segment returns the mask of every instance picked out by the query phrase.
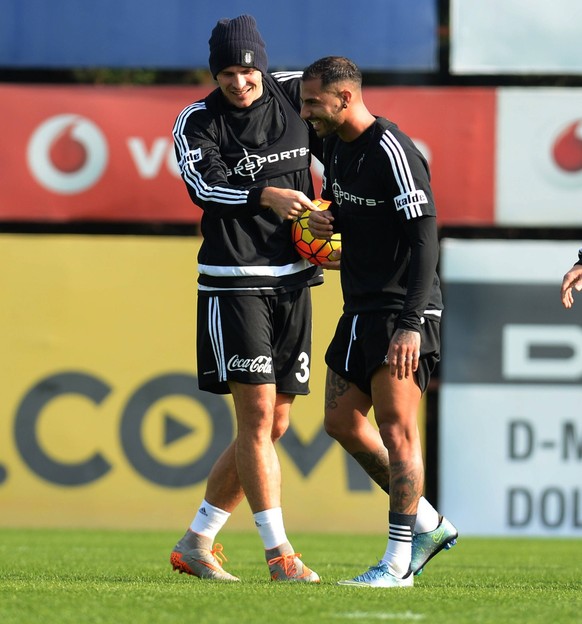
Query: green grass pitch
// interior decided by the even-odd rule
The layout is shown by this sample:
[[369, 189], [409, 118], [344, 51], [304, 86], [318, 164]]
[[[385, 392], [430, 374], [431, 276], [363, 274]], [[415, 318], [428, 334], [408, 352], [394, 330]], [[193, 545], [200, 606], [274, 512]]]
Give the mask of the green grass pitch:
[[460, 538], [456, 547], [437, 556], [409, 589], [374, 589], [336, 586], [336, 581], [361, 572], [383, 555], [386, 537], [377, 535], [293, 534], [288, 535], [308, 565], [317, 570], [322, 579], [321, 585], [283, 584], [270, 582], [258, 535], [223, 531], [220, 537], [229, 560], [225, 568], [242, 579], [242, 583], [226, 584], [205, 581], [172, 572], [168, 561], [170, 550], [181, 534], [175, 532], [0, 529], [0, 624], [162, 624], [166, 623], [243, 624], [407, 623], [416, 622], [431, 624], [483, 623], [500, 624], [558, 624], [582, 622], [582, 539], [508, 539]]

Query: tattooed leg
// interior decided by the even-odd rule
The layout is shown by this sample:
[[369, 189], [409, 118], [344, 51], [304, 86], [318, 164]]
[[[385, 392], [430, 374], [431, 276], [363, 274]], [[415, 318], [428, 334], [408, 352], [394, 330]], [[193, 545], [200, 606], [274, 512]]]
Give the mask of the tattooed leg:
[[328, 434], [335, 439], [352, 455], [365, 471], [384, 491], [388, 492], [390, 475], [387, 450], [377, 428], [368, 418], [368, 413], [371, 407], [371, 398], [360, 390], [353, 384], [334, 372], [328, 369], [326, 380], [325, 407], [325, 427]]
[[418, 502], [423, 493], [424, 477], [424, 472], [422, 462], [411, 461], [413, 462], [393, 462], [390, 467], [391, 473], [390, 488], [391, 486], [390, 507], [391, 511], [393, 511], [404, 514], [416, 514], [417, 510]]
[[392, 376], [385, 366], [375, 373], [372, 382], [372, 395], [374, 403], [374, 411], [381, 438], [388, 452], [390, 467], [390, 510], [402, 514], [416, 514], [417, 506], [424, 489], [424, 468], [417, 422], [417, 412], [421, 397], [420, 390], [412, 378], [399, 379]]
[[325, 407], [326, 411], [339, 409], [338, 401], [349, 391], [352, 386], [352, 384], [328, 368], [326, 376], [325, 399]]
[[387, 493], [389, 493], [390, 483], [390, 468], [387, 449], [383, 447], [374, 452], [367, 452], [363, 451], [352, 453], [353, 457], [376, 484]]

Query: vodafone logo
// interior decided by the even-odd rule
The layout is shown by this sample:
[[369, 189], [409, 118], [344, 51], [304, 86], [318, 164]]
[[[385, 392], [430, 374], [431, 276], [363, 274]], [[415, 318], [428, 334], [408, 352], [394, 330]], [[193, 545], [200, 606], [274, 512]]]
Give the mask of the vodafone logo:
[[582, 171], [582, 119], [578, 119], [573, 122], [568, 124], [557, 136], [552, 147], [552, 156], [555, 164], [561, 171], [573, 173]]
[[60, 194], [74, 194], [82, 192], [90, 188], [101, 178], [108, 161], [108, 146], [105, 137], [99, 128], [90, 120], [75, 114], [61, 114], [45, 120], [34, 132], [27, 147], [27, 164], [34, 178], [45, 188]]
[[534, 161], [544, 180], [556, 188], [567, 189], [579, 189], [582, 185], [582, 119], [572, 116], [561, 115], [560, 118], [538, 130], [534, 153]]
[[534, 161], [544, 180], [548, 182], [555, 188], [568, 189], [579, 189], [582, 185], [582, 118], [563, 115], [552, 123], [547, 123], [543, 128], [539, 128], [534, 150]]

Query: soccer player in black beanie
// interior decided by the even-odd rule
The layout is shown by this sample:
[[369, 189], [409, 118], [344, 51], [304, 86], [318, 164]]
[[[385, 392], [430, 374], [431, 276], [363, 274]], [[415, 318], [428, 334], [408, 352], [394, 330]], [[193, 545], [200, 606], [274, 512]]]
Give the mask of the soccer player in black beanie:
[[311, 151], [321, 143], [300, 115], [300, 72], [283, 72], [269, 75], [266, 48], [252, 15], [220, 20], [211, 33], [209, 67], [219, 86], [205, 98], [186, 107], [177, 117], [172, 134], [181, 174], [192, 201], [203, 209], [201, 229], [204, 239], [199, 252], [197, 351], [199, 388], [214, 393], [232, 393], [237, 421], [237, 439], [224, 451], [211, 470], [203, 500], [186, 534], [177, 543], [170, 557], [174, 569], [203, 578], [227, 581], [240, 580], [222, 568], [222, 546], [213, 540], [237, 505], [246, 496], [264, 546], [271, 577], [274, 581], [319, 582], [319, 576], [305, 565], [286, 537], [282, 513], [280, 467], [274, 444], [288, 428], [290, 409], [296, 395], [307, 395], [311, 354], [311, 308], [310, 287], [323, 283], [322, 271], [299, 256], [291, 243], [291, 220], [313, 207], [314, 189], [310, 173]]

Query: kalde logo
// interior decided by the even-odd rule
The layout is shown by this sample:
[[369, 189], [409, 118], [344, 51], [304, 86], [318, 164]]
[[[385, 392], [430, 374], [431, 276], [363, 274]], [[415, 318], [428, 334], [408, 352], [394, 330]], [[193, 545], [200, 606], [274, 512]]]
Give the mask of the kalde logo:
[[242, 358], [238, 355], [234, 355], [228, 362], [227, 367], [230, 372], [235, 370], [270, 374], [272, 371], [272, 365], [271, 367], [272, 358], [265, 356], [258, 356], [254, 359], [248, 358]]
[[423, 190], [416, 190], [412, 192], [402, 194], [394, 198], [396, 210], [404, 210], [407, 221], [413, 218], [422, 216], [421, 204], [425, 204], [429, 203]]
[[103, 174], [108, 160], [108, 145], [102, 132], [93, 122], [79, 115], [73, 114], [63, 114], [48, 119], [37, 128], [30, 139], [27, 150], [27, 160], [30, 171], [35, 179], [43, 186], [52, 191], [63, 194], [75, 194], [86, 190], [95, 184]]

